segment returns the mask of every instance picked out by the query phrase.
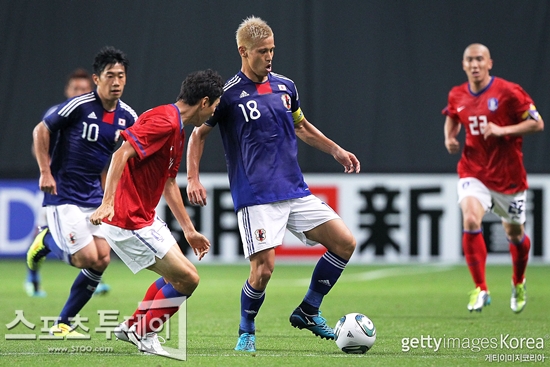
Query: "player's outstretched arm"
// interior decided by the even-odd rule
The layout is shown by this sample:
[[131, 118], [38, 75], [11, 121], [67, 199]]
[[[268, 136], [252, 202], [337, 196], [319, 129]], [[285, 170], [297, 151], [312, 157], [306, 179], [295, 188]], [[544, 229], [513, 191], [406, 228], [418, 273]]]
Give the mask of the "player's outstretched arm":
[[313, 147], [333, 156], [335, 160], [344, 166], [344, 173], [360, 173], [360, 162], [353, 153], [345, 150], [333, 141], [327, 137], [318, 129], [305, 118], [303, 118], [299, 123], [295, 124], [295, 132], [298, 137], [307, 144]]
[[208, 251], [210, 247], [210, 243], [206, 237], [198, 232], [196, 230], [185, 208], [179, 187], [176, 182], [175, 178], [169, 177], [164, 188], [163, 194], [167, 204], [181, 227], [188, 242], [196, 255], [200, 261]]
[[189, 138], [187, 150], [187, 178], [188, 182], [187, 189], [187, 193], [189, 201], [192, 205], [196, 205], [205, 206], [207, 202], [207, 194], [205, 189], [200, 182], [199, 175], [199, 170], [200, 162], [203, 152], [206, 138], [212, 129], [212, 127], [203, 124], [201, 127], [195, 127]]
[[113, 155], [107, 174], [105, 185], [104, 197], [103, 198], [102, 203], [90, 217], [90, 222], [95, 225], [99, 225], [104, 218], [112, 219], [114, 215], [114, 202], [116, 190], [124, 169], [128, 160], [133, 157], [137, 157], [137, 153], [130, 143], [124, 142], [118, 150]]

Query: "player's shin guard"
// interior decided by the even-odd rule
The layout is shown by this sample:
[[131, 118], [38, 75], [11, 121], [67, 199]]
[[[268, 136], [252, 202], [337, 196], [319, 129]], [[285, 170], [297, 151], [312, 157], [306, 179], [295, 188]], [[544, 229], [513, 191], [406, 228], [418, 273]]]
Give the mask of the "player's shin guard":
[[473, 232], [465, 231], [463, 232], [462, 243], [464, 255], [473, 280], [476, 286], [482, 290], [486, 291], [487, 287], [485, 279], [485, 269], [487, 254], [486, 245], [481, 230]]
[[255, 326], [254, 321], [259, 311], [259, 310], [265, 299], [265, 290], [260, 291], [256, 290], [251, 286], [247, 280], [243, 286], [241, 293], [241, 320], [239, 326], [239, 334], [245, 333], [254, 334], [255, 332]]
[[526, 268], [528, 262], [530, 247], [530, 238], [525, 234], [522, 240], [519, 244], [510, 243], [509, 248], [512, 259], [513, 271], [513, 281], [514, 285], [520, 284], [523, 282]]
[[152, 283], [146, 292], [144, 297], [142, 301], [137, 308], [131, 318], [127, 320], [127, 325], [129, 329], [133, 324], [147, 313], [148, 309], [148, 304], [153, 301], [157, 293], [161, 289], [167, 284], [164, 278], [161, 277]]
[[335, 284], [345, 268], [348, 261], [329, 251], [327, 251], [319, 260], [313, 272], [309, 288], [300, 307], [306, 314], [316, 314], [324, 297], [332, 288]]
[[59, 323], [70, 325], [70, 319], [76, 316], [84, 306], [91, 298], [97, 286], [101, 279], [102, 273], [92, 269], [82, 269], [72, 285], [69, 297], [59, 316]]
[[147, 308], [145, 315], [138, 320], [136, 320], [136, 331], [140, 336], [150, 332], [155, 332], [160, 329], [165, 322], [174, 314], [176, 313], [181, 305], [189, 296], [178, 292], [170, 283], [166, 283], [156, 294], [153, 300], [144, 302], [141, 303], [140, 307]]

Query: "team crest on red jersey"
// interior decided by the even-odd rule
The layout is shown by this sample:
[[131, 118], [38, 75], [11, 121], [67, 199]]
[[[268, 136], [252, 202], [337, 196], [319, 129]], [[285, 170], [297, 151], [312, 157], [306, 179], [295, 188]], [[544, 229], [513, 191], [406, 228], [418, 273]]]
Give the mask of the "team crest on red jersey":
[[266, 233], [265, 229], [259, 228], [261, 229], [257, 229], [254, 233], [255, 233], [255, 237], [258, 241], [262, 242], [266, 240]]
[[291, 100], [289, 95], [285, 93], [281, 97], [283, 104], [289, 111], [291, 107]]
[[498, 100], [495, 98], [492, 98], [488, 99], [488, 109], [493, 112], [497, 110], [498, 106]]

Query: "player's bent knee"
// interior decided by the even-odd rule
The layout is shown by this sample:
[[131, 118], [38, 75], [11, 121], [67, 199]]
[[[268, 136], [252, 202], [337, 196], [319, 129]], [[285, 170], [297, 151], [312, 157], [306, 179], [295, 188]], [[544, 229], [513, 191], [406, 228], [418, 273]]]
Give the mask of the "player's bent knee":
[[473, 215], [464, 215], [463, 220], [463, 225], [465, 230], [470, 231], [475, 231], [480, 229], [481, 224], [477, 216]]
[[195, 290], [198, 286], [199, 282], [200, 278], [199, 280], [198, 274], [196, 277], [189, 277], [184, 280], [180, 280], [171, 282], [173, 287], [180, 293], [190, 296]]
[[93, 266], [90, 266], [96, 270], [100, 271], [104, 271], [106, 269], [110, 262], [110, 258], [108, 255], [107, 257], [101, 258], [96, 261]]
[[341, 247], [343, 257], [347, 259], [349, 259], [351, 257], [355, 250], [356, 246], [356, 241], [354, 237], [352, 237], [350, 241], [346, 241]]
[[[182, 293], [190, 292], [188, 290], [193, 290], [199, 285], [200, 278], [196, 269], [185, 269], [179, 273], [176, 277], [175, 281], [173, 283], [174, 288], [175, 288]], [[184, 290], [184, 292], [181, 291], [180, 289]]]
[[266, 282], [269, 281], [273, 273], [273, 269], [267, 267], [263, 267], [257, 272], [257, 276]]

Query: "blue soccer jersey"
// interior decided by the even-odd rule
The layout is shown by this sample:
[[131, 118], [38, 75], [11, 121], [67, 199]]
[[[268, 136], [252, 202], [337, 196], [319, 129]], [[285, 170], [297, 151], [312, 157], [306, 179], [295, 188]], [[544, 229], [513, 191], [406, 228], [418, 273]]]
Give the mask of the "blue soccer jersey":
[[[54, 132], [50, 132], [50, 143], [48, 153], [49, 151], [50, 156], [52, 155], [54, 147], [57, 141], [58, 136], [58, 132], [52, 133]], [[52, 106], [46, 111], [47, 112], [43, 115], [42, 120], [43, 120], [48, 116], [55, 112], [59, 106], [59, 104]]]
[[110, 112], [105, 110], [99, 97], [95, 91], [68, 100], [58, 106], [56, 110], [44, 118], [44, 122], [53, 137], [57, 134], [56, 143], [51, 154], [51, 172], [56, 181], [58, 195], [44, 194], [43, 205], [51, 205], [72, 204], [83, 207], [96, 207], [100, 205], [103, 197], [103, 190], [101, 186], [101, 173], [105, 168], [116, 145], [120, 132], [133, 124], [138, 117], [133, 109], [120, 100], [115, 110]]
[[213, 127], [218, 123], [224, 146], [231, 192], [236, 212], [244, 207], [303, 197], [311, 194], [305, 182], [297, 158], [297, 138], [294, 129], [293, 113], [300, 113], [299, 99], [296, 87], [293, 81], [279, 74], [270, 73], [265, 83], [255, 83], [240, 72], [225, 83], [223, 95], [214, 115], [206, 124]]

